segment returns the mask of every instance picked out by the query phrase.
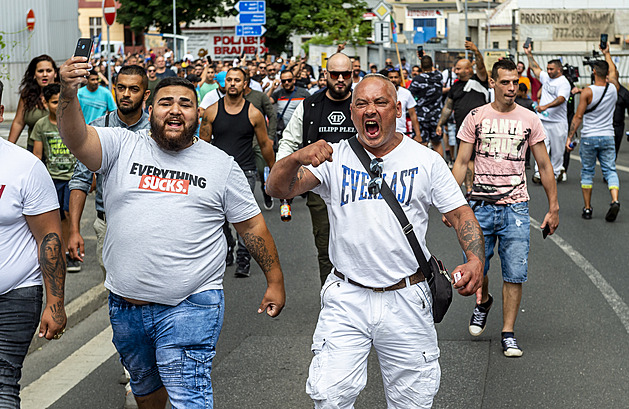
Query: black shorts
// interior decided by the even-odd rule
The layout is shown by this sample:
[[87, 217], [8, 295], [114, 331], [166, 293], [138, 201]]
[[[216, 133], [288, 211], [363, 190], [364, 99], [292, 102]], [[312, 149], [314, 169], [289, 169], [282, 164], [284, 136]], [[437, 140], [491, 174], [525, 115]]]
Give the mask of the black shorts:
[[437, 123], [431, 122], [419, 122], [422, 143], [427, 143], [430, 141], [439, 142], [442, 140], [442, 136], [436, 134]]

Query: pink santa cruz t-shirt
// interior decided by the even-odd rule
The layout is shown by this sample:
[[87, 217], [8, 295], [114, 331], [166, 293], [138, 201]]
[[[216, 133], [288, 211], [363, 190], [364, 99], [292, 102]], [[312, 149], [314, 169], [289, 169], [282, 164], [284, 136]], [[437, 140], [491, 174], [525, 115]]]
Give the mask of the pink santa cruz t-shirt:
[[541, 122], [536, 114], [518, 105], [511, 112], [505, 113], [499, 112], [492, 108], [490, 103], [473, 110], [467, 115], [457, 136], [462, 141], [472, 143], [475, 151], [474, 186], [472, 196], [472, 200], [482, 200], [497, 204], [512, 204], [529, 200], [526, 182], [525, 169], [525, 154], [527, 147], [537, 144], [545, 139], [545, 135]]

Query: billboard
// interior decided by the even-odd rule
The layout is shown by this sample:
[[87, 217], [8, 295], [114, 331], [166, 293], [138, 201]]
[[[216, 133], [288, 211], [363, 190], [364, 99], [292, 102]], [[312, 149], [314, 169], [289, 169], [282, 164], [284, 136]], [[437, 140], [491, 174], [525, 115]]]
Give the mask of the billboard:
[[599, 10], [593, 9], [520, 9], [520, 38], [532, 37], [534, 41], [599, 41], [601, 33], [608, 33], [611, 39], [616, 35], [615, 10], [611, 9], [603, 9]]

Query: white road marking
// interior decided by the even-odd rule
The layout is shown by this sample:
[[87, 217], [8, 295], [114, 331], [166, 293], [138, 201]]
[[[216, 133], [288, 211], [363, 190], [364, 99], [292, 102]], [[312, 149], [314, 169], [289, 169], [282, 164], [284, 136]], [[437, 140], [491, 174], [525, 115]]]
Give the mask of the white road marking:
[[20, 392], [23, 409], [40, 409], [49, 407], [109, 358], [116, 353], [112, 340], [112, 330], [109, 325], [107, 328], [63, 361], [30, 384]]
[[[618, 294], [612, 286], [608, 283], [597, 269], [581, 254], [557, 234], [547, 236], [583, 271], [601, 293], [612, 309], [618, 317], [626, 329], [629, 334], [629, 307]], [[540, 223], [536, 220], [531, 217], [531, 226], [540, 229]]]

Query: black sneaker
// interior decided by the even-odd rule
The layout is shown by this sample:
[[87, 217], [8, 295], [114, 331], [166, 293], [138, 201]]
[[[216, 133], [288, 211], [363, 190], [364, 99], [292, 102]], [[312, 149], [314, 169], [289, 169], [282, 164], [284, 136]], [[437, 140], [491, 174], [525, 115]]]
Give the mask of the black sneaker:
[[250, 262], [247, 260], [240, 260], [239, 259], [237, 268], [235, 272], [235, 276], [238, 277], [249, 277], [250, 275]]
[[610, 207], [604, 219], [608, 222], [613, 222], [616, 220], [620, 207], [620, 203], [617, 201], [615, 201], [610, 204]]
[[593, 208], [585, 208], [584, 206], [582, 213], [582, 218], [588, 220], [592, 219]]
[[493, 303], [493, 298], [490, 293], [488, 302], [484, 303], [485, 306], [477, 304], [474, 309], [473, 314], [470, 320], [469, 331], [472, 336], [478, 336], [482, 334], [485, 329], [488, 313]]
[[226, 257], [226, 266], [231, 266], [234, 264], [234, 260], [233, 247], [228, 247], [228, 249]]
[[521, 357], [523, 353], [522, 349], [518, 346], [516, 338], [513, 336], [507, 336], [502, 338], [502, 342], [503, 352], [506, 357]]
[[72, 273], [77, 273], [81, 271], [81, 263], [79, 260], [73, 259], [67, 254], [66, 256], [67, 264], [67, 269], [66, 267], [67, 272]]
[[272, 197], [266, 194], [267, 193], [263, 191], [264, 204], [264, 208], [267, 210], [269, 210], [273, 209], [274, 205], [274, 202]]

